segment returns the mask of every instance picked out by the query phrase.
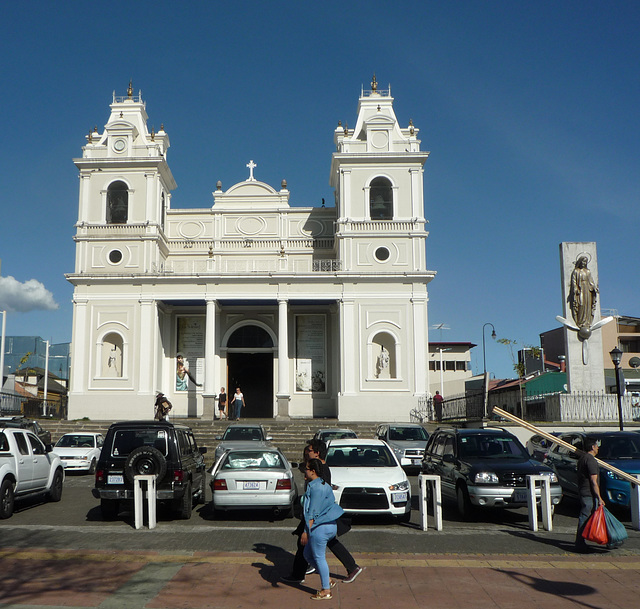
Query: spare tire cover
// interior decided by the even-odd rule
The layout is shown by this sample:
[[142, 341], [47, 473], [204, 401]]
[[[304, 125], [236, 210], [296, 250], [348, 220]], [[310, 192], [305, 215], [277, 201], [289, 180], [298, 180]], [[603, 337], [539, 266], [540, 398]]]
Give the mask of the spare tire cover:
[[155, 475], [156, 480], [163, 478], [167, 470], [167, 465], [165, 457], [159, 450], [151, 446], [140, 446], [132, 451], [127, 457], [124, 470], [126, 476], [129, 481], [133, 483], [135, 475]]

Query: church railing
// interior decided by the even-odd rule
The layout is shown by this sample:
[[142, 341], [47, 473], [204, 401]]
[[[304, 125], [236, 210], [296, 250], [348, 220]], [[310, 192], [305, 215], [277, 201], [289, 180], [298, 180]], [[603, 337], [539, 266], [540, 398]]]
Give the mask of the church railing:
[[363, 232], [369, 231], [376, 232], [384, 231], [399, 232], [406, 232], [419, 230], [423, 231], [423, 222], [411, 221], [376, 220], [366, 220], [362, 221], [347, 221], [338, 223], [342, 230], [358, 231]]

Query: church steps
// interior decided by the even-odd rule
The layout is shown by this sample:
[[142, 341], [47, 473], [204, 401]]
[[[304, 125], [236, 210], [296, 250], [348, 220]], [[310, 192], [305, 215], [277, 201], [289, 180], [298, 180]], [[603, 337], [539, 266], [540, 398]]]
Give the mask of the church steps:
[[[270, 419], [244, 419], [241, 423], [253, 424], [258, 423], [263, 425], [268, 435], [272, 437], [272, 443], [281, 449], [289, 461], [299, 461], [306, 441], [312, 437], [318, 429], [336, 427], [351, 429], [363, 438], [373, 438], [378, 423], [372, 422], [339, 422], [335, 420], [317, 419], [296, 419], [281, 421]], [[219, 442], [216, 438], [222, 435], [229, 423], [225, 420], [212, 422], [198, 419], [188, 419], [174, 418], [172, 422], [186, 425], [193, 429], [198, 445], [207, 447], [208, 451], [205, 458], [209, 465], [212, 461], [215, 448]], [[40, 419], [40, 424], [51, 432], [54, 444], [64, 433], [83, 432], [93, 432], [105, 435], [112, 421], [77, 420], [73, 421]]]

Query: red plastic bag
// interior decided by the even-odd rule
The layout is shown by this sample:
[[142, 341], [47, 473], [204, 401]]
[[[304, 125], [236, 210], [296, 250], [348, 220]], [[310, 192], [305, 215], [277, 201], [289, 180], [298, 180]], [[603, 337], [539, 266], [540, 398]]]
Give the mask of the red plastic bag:
[[604, 512], [604, 507], [601, 503], [587, 521], [583, 530], [582, 535], [584, 539], [597, 543], [601, 545], [606, 545], [609, 541], [609, 536], [607, 530], [605, 513]]

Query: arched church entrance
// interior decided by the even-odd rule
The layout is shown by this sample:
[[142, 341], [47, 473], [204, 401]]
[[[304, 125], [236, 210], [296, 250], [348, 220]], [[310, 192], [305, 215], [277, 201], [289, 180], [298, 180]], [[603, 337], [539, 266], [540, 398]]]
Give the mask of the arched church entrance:
[[239, 386], [246, 400], [247, 407], [241, 412], [241, 418], [272, 418], [274, 413], [273, 340], [266, 330], [258, 326], [252, 325], [247, 325], [239, 328], [230, 336], [227, 342], [227, 392], [230, 400]]

